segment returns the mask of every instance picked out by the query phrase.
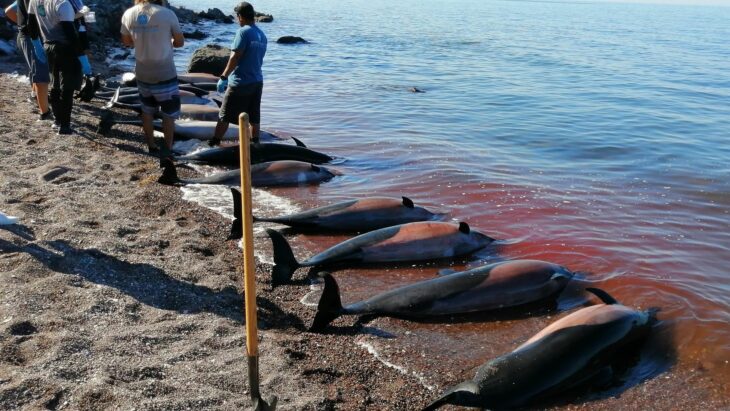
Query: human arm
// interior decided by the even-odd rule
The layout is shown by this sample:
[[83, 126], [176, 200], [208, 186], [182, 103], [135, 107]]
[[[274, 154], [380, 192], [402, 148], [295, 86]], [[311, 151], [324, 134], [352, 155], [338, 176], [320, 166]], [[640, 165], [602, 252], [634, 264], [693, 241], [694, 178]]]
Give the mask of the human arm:
[[120, 31], [122, 44], [127, 47], [134, 48], [134, 40], [128, 26], [128, 16], [126, 12], [121, 19], [121, 26]]
[[172, 47], [177, 48], [183, 47], [185, 42], [184, 35], [180, 27], [179, 21], [176, 15], [173, 12], [171, 28], [172, 40]]
[[14, 23], [17, 24], [17, 2], [18, 1], [14, 2], [5, 9], [4, 12], [7, 18]]

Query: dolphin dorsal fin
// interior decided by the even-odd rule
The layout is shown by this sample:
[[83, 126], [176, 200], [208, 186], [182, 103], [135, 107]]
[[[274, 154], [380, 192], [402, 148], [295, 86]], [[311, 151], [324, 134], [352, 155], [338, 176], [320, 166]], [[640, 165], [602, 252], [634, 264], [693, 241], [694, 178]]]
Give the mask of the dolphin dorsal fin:
[[470, 226], [465, 222], [460, 222], [459, 225], [459, 231], [460, 231], [465, 234], [469, 234], [470, 232]]
[[410, 208], [414, 208], [414, 204], [412, 200], [407, 197], [403, 196], [402, 199], [402, 203], [405, 207]]
[[321, 170], [321, 168], [314, 164], [311, 164], [311, 169], [315, 172], [320, 172]]
[[302, 141], [292, 136], [291, 139], [295, 142], [296, 146], [302, 147], [305, 148], [307, 147]]
[[605, 291], [597, 288], [594, 288], [590, 287], [585, 290], [590, 292], [599, 298], [603, 302], [608, 305], [620, 304], [617, 300]]

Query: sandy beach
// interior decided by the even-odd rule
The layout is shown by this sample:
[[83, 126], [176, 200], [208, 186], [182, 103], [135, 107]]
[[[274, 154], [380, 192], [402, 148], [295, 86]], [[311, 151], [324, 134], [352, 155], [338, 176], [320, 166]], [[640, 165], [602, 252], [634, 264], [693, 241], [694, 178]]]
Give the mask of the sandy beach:
[[[39, 122], [32, 103], [26, 101], [30, 89], [11, 74], [26, 71], [19, 60], [13, 57], [0, 60], [0, 211], [20, 218], [19, 224], [0, 228], [0, 409], [131, 410], [237, 410], [249, 408], [241, 288], [240, 251], [235, 242], [225, 241], [231, 222], [215, 212], [183, 200], [179, 188], [158, 184], [158, 160], [145, 152], [139, 127], [118, 125], [108, 137], [95, 133], [103, 102], [76, 103], [73, 118], [76, 134], [58, 137], [47, 122]], [[418, 410], [454, 383], [473, 376], [473, 370], [450, 369], [448, 348], [440, 357], [426, 359], [430, 373], [423, 380], [397, 367], [398, 353], [380, 353], [388, 359], [382, 361], [371, 354], [362, 342], [363, 331], [349, 318], [337, 320], [330, 334], [307, 333], [315, 311], [299, 301], [311, 291], [308, 285], [296, 284], [270, 289], [268, 264], [258, 263], [261, 380], [264, 397], [278, 396], [281, 410]], [[727, 398], [713, 375], [698, 367], [672, 369], [619, 394], [585, 400], [577, 398], [550, 405], [556, 409], [705, 410], [730, 408]], [[258, 251], [269, 254], [269, 239], [256, 236]], [[370, 325], [386, 329], [393, 319], [379, 319]], [[133, 118], [117, 110], [117, 118]], [[538, 323], [548, 325], [550, 318], [540, 318]], [[295, 252], [303, 245], [294, 239]]]

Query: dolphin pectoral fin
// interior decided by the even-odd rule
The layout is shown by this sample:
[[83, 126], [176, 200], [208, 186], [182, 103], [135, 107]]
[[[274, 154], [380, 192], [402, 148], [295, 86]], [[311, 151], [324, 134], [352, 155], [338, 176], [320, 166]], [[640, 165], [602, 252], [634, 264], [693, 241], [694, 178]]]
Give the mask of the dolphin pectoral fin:
[[343, 308], [341, 302], [338, 285], [334, 278], [329, 273], [321, 272], [317, 274], [324, 279], [324, 288], [317, 307], [317, 311], [312, 325], [309, 330], [312, 332], [321, 332], [335, 319], [341, 315]]
[[621, 304], [617, 300], [605, 291], [597, 288], [590, 287], [585, 289], [587, 291], [593, 294], [599, 298], [603, 302], [608, 305]]
[[278, 231], [271, 229], [265, 229], [272, 241], [274, 254], [274, 260], [275, 264], [272, 270], [272, 287], [284, 284], [289, 283], [294, 272], [300, 265], [296, 259], [290, 246], [286, 240]]
[[403, 196], [402, 199], [402, 203], [405, 207], [413, 209], [415, 206], [412, 200], [407, 197]]
[[459, 405], [471, 407], [484, 407], [479, 401], [478, 395], [479, 391], [478, 386], [472, 381], [466, 381], [450, 389], [439, 398], [423, 409], [422, 411], [431, 411], [436, 410], [447, 404]]
[[457, 273], [457, 271], [453, 269], [442, 269], [437, 272], [437, 275], [441, 276], [445, 276]]
[[308, 147], [300, 140], [292, 136], [291, 139], [295, 141], [296, 146], [306, 148]]

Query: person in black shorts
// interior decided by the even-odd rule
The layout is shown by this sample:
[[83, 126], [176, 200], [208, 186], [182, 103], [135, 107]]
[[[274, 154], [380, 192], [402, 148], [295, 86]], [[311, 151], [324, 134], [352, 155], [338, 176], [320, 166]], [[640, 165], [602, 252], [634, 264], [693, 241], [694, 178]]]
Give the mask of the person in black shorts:
[[237, 124], [239, 115], [244, 112], [248, 113], [251, 127], [252, 142], [258, 142], [260, 126], [260, 107], [263, 85], [262, 65], [267, 46], [267, 39], [265, 35], [255, 24], [255, 15], [253, 6], [247, 2], [241, 2], [234, 10], [241, 28], [237, 31], [232, 44], [229, 60], [218, 82], [218, 92], [225, 92], [214, 137], [210, 142], [211, 146], [219, 144], [222, 137], [226, 132], [230, 124]]

